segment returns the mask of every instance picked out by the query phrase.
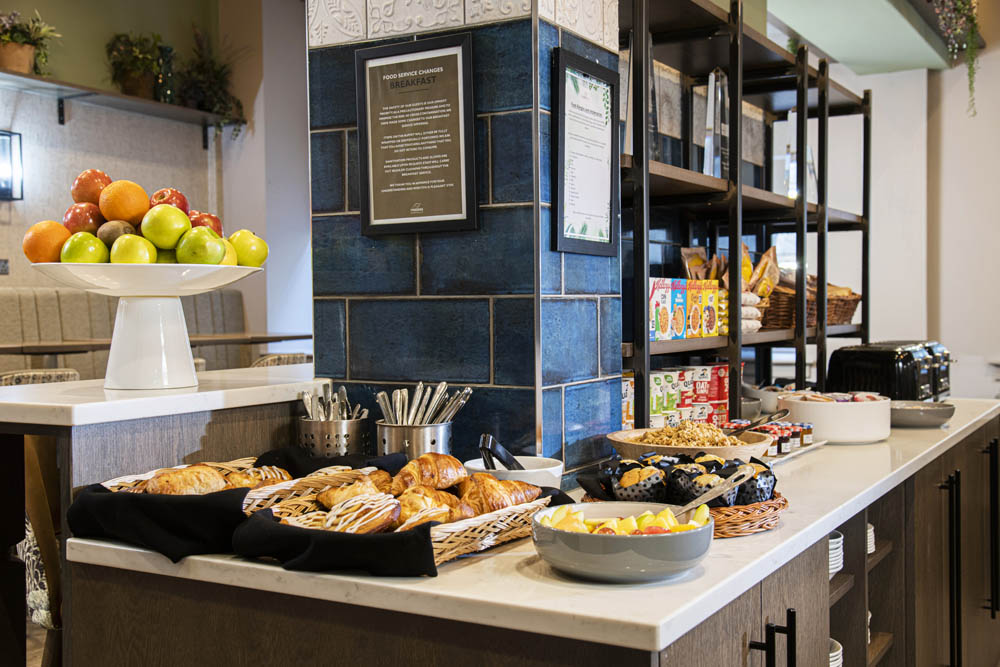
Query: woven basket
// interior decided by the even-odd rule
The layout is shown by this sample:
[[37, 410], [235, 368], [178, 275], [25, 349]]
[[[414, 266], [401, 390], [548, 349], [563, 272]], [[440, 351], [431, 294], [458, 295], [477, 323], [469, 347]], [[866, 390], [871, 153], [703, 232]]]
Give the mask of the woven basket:
[[328, 488], [339, 487], [351, 483], [377, 469], [373, 467], [354, 469], [344, 467], [340, 470], [324, 469], [325, 474], [318, 474], [314, 473], [308, 476], [250, 490], [244, 500], [243, 509], [247, 515], [263, 509], [271, 508], [277, 504], [310, 495], [314, 497]]
[[[163, 468], [136, 475], [129, 475], [116, 478], [102, 483], [103, 486], [114, 492], [126, 491], [141, 492], [147, 481], [157, 474], [166, 470], [179, 469], [190, 467], [186, 464], [169, 468]], [[240, 472], [253, 467], [257, 457], [248, 457], [227, 462], [208, 462], [197, 464], [210, 467], [218, 471], [224, 476], [232, 472]]]
[[710, 513], [715, 521], [714, 538], [725, 538], [745, 536], [773, 529], [777, 526], [780, 517], [780, 513], [788, 507], [788, 500], [775, 490], [771, 500], [747, 505], [717, 508], [710, 508]]
[[545, 497], [536, 500], [456, 522], [434, 526], [431, 531], [435, 560], [435, 564], [439, 565], [462, 555], [481, 551], [509, 541], [526, 537], [531, 534], [531, 521], [534, 514], [549, 504], [551, 498]]
[[[779, 284], [769, 297], [769, 305], [762, 313], [762, 329], [786, 329], [795, 327], [795, 314], [796, 310], [794, 289]], [[857, 307], [861, 300], [862, 296], [853, 292], [848, 296], [832, 296], [828, 297], [827, 316], [827, 325], [849, 324], [852, 320]], [[815, 327], [817, 322], [817, 309], [815, 289], [807, 288], [807, 327]]]

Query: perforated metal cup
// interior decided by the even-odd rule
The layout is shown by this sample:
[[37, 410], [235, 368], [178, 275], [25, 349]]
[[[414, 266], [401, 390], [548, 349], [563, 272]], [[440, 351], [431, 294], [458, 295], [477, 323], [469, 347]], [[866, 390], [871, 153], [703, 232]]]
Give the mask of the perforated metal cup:
[[380, 419], [377, 423], [377, 450], [379, 455], [385, 455], [395, 453], [405, 453], [408, 459], [413, 459], [430, 452], [450, 454], [450, 446], [452, 422], [437, 424], [413, 425], [392, 425], [386, 424]]
[[369, 432], [365, 419], [323, 421], [300, 418], [299, 423], [299, 433], [298, 444], [309, 450], [313, 457], [329, 457], [353, 454], [369, 455], [371, 451]]

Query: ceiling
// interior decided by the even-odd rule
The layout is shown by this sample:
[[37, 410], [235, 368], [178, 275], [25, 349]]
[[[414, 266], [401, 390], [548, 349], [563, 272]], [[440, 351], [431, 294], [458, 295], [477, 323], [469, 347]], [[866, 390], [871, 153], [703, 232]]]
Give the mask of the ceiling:
[[837, 61], [847, 66], [859, 75], [914, 69], [943, 69], [950, 66], [946, 45], [938, 34], [933, 12], [926, 0], [792, 0], [768, 0], [767, 11], [793, 34], [814, 45]]

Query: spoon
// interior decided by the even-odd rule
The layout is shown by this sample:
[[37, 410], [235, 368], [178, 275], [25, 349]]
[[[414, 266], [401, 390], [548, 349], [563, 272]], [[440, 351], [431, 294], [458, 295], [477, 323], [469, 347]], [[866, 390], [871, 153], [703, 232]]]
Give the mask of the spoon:
[[723, 495], [754, 476], [755, 470], [753, 466], [749, 465], [741, 465], [737, 471], [722, 483], [715, 486], [706, 492], [682, 507], [674, 513], [678, 520], [683, 516], [697, 507]]
[[731, 436], [737, 436], [748, 430], [764, 425], [779, 421], [788, 416], [790, 412], [788, 409], [783, 409], [776, 412], [771, 415], [762, 417], [755, 421], [749, 424], [727, 432], [726, 435]]

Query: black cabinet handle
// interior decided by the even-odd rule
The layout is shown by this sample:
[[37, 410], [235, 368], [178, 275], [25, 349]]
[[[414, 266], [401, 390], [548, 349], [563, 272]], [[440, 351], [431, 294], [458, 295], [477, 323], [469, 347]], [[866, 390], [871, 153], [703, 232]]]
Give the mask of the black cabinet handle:
[[939, 488], [948, 492], [948, 543], [949, 577], [949, 629], [950, 667], [961, 667], [962, 662], [961, 577], [961, 504], [960, 499], [961, 479], [960, 470], [955, 470]]
[[797, 651], [796, 640], [797, 635], [796, 612], [794, 608], [788, 608], [786, 612], [786, 626], [779, 626], [773, 623], [767, 623], [765, 627], [765, 642], [749, 641], [750, 650], [762, 650], [765, 654], [765, 667], [776, 667], [776, 634], [785, 634], [787, 638], [786, 663], [787, 667], [796, 667], [796, 655]]
[[994, 438], [982, 452], [989, 455], [989, 477], [990, 481], [989, 500], [989, 533], [990, 575], [989, 604], [983, 608], [990, 610], [991, 619], [996, 619], [1000, 608], [1000, 542], [998, 542], [998, 525], [1000, 525], [1000, 439]]

